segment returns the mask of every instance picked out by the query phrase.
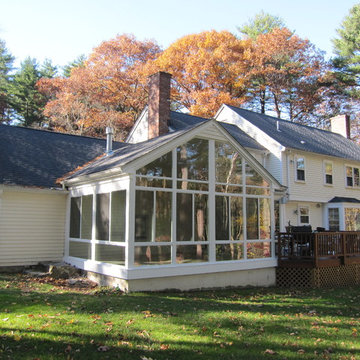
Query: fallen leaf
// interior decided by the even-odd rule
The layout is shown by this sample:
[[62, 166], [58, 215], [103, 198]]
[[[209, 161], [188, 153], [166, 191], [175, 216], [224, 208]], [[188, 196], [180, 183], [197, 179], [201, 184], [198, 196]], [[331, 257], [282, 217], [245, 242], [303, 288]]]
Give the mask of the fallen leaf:
[[277, 354], [276, 351], [270, 349], [266, 349], [264, 353], [266, 354], [273, 355]]

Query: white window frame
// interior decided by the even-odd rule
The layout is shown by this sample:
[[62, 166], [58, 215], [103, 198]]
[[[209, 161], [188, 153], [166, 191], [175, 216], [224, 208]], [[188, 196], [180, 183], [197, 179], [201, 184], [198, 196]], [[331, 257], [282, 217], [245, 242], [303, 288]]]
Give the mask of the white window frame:
[[[324, 185], [327, 186], [333, 186], [334, 184], [334, 169], [333, 162], [328, 160], [324, 160], [323, 163], [323, 171]], [[331, 174], [328, 174], [326, 171], [326, 167], [329, 163], [331, 166]], [[331, 183], [329, 183], [328, 184], [326, 176], [329, 175], [331, 175], [331, 179], [332, 179]]]
[[[304, 156], [302, 156], [298, 155], [294, 157], [294, 176], [295, 182], [304, 183], [306, 182], [306, 160]], [[297, 164], [299, 159], [302, 159], [304, 164], [304, 170], [303, 168], [304, 174], [304, 180], [300, 179], [298, 179], [298, 173], [297, 175], [298, 168]]]
[[[347, 164], [345, 164], [344, 168], [345, 186], [346, 188], [355, 189], [360, 189], [360, 166], [356, 166]], [[352, 170], [352, 185], [348, 185], [347, 180], [347, 168], [351, 168]], [[354, 169], [358, 169], [359, 176], [359, 180], [358, 185], [355, 185], [355, 178]]]
[[[307, 205], [298, 205], [298, 223], [300, 226], [303, 225], [310, 225], [310, 207]], [[302, 222], [301, 219], [301, 209], [306, 209], [308, 213], [308, 222]]]

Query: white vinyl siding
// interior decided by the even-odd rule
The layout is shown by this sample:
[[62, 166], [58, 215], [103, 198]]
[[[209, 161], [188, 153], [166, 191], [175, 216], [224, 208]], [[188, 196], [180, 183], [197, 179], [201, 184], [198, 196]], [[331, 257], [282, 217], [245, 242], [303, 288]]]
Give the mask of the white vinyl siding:
[[46, 261], [61, 261], [64, 253], [65, 233], [65, 222], [66, 194], [52, 194], [48, 192], [44, 193], [38, 190], [33, 191], [3, 191], [0, 201], [0, 266], [17, 266], [32, 265]]
[[[360, 167], [360, 163], [352, 163], [342, 159], [332, 158], [325, 158], [321, 155], [306, 153], [306, 182], [296, 182], [295, 179], [295, 160], [294, 162], [295, 155], [289, 157], [289, 188], [290, 200], [299, 201], [308, 201], [322, 203], [326, 203], [334, 197], [351, 197], [360, 199], [360, 188], [346, 186], [346, 166]], [[333, 183], [332, 186], [325, 185], [323, 180], [324, 176], [324, 161], [332, 162], [333, 165], [332, 170], [333, 173], [332, 178]], [[284, 163], [284, 176], [286, 179], [287, 173], [286, 164]], [[287, 185], [286, 180], [283, 184]]]

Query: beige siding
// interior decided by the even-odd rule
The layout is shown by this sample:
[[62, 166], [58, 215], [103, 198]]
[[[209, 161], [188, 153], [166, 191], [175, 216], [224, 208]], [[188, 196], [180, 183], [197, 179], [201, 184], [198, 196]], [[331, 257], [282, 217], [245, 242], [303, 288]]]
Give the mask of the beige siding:
[[309, 207], [309, 222], [314, 231], [318, 227], [327, 227], [327, 225], [323, 224], [323, 206], [313, 202], [289, 202], [285, 205], [284, 224], [286, 227], [289, 223], [289, 220], [291, 225], [296, 226], [302, 225], [299, 218], [299, 207]]
[[[317, 202], [327, 202], [336, 196], [345, 197], [352, 197], [360, 199], [360, 188], [358, 189], [347, 188], [345, 185], [345, 164], [360, 167], [359, 163], [343, 160], [342, 159], [326, 157], [314, 154], [297, 152], [289, 155], [289, 186], [290, 200], [308, 201]], [[295, 182], [295, 159], [296, 155], [303, 156], [305, 157], [305, 182]], [[324, 185], [324, 170], [323, 163], [325, 159], [333, 162], [333, 186]], [[286, 169], [286, 165], [284, 162], [284, 169]]]
[[59, 194], [43, 193], [40, 191], [4, 191], [0, 197], [0, 266], [32, 265], [44, 261], [57, 261], [62, 260], [64, 251], [65, 233], [66, 194]]

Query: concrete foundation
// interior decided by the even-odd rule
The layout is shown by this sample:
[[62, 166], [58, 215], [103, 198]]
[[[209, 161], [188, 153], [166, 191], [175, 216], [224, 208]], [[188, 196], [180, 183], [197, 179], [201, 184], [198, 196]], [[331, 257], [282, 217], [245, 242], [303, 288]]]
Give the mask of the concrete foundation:
[[179, 291], [198, 290], [231, 287], [244, 287], [248, 286], [263, 287], [274, 286], [276, 283], [276, 276], [275, 267], [250, 270], [244, 270], [225, 272], [202, 274], [165, 277], [158, 278], [140, 279], [127, 280], [92, 272], [87, 272], [87, 277], [91, 280], [96, 282], [101, 286], [106, 286], [117, 287], [126, 292], [151, 291], [156, 291], [175, 290]]

